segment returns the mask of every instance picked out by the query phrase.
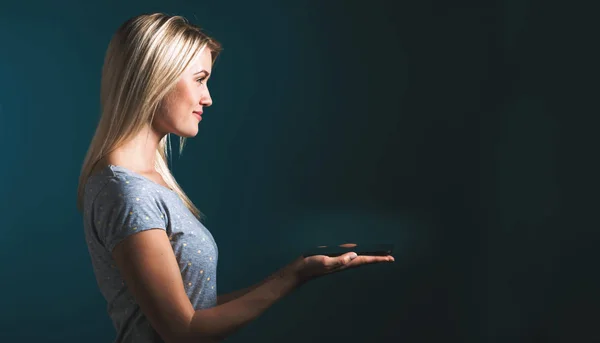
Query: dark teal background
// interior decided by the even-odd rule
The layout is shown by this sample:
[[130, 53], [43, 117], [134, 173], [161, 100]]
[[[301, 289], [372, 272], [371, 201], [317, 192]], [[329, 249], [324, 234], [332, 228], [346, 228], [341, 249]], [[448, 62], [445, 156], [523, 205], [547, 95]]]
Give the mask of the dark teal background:
[[206, 110], [197, 138], [190, 140], [181, 158], [173, 157], [174, 174], [197, 206], [208, 216], [205, 223], [219, 244], [219, 289], [225, 292], [252, 285], [314, 245], [350, 242], [390, 242], [396, 245], [396, 263], [365, 267], [318, 279], [285, 298], [227, 342], [598, 342], [600, 320], [597, 181], [598, 171], [598, 29], [595, 9], [541, 1], [273, 1], [99, 1], [89, 2], [9, 1], [0, 5], [0, 138], [4, 145], [0, 173], [1, 247], [0, 342], [112, 342], [114, 332], [93, 275], [83, 236], [81, 217], [75, 207], [78, 172], [98, 119], [100, 74], [106, 45], [119, 25], [133, 15], [156, 11], [184, 15], [223, 42], [224, 50], [213, 69], [210, 87], [215, 105]]

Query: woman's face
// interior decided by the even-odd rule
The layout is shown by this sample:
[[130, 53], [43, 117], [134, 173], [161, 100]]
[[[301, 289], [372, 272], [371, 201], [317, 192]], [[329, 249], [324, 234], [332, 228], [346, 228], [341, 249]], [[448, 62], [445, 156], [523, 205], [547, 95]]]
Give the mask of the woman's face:
[[212, 105], [212, 100], [207, 86], [207, 82], [210, 76], [212, 63], [211, 51], [206, 47], [202, 53], [197, 56], [183, 73], [175, 86], [162, 101], [156, 114], [153, 124], [153, 129], [163, 135], [168, 133], [172, 133], [182, 137], [194, 137], [198, 132], [198, 124], [202, 118], [203, 108]]

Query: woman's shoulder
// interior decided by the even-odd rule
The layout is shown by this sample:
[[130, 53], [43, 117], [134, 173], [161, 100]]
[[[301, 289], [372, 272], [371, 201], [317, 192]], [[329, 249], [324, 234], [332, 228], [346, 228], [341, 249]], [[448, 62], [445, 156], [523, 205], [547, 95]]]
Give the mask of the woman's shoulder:
[[90, 204], [99, 197], [113, 199], [126, 199], [134, 197], [147, 187], [146, 182], [140, 178], [130, 174], [123, 170], [111, 165], [107, 165], [91, 175], [88, 179], [85, 185], [85, 194], [86, 202]]
[[85, 185], [86, 191], [91, 193], [95, 193], [94, 188], [98, 191], [102, 188], [111, 187], [121, 187], [132, 183], [127, 179], [126, 175], [114, 169], [110, 164], [106, 166], [101, 168], [92, 173], [88, 178]]
[[89, 178], [86, 184], [86, 195], [90, 194], [89, 204], [99, 197], [111, 200], [140, 202], [147, 201], [154, 202], [158, 200], [162, 202], [172, 202], [177, 193], [143, 176], [124, 167], [113, 165], [108, 165], [100, 169]]

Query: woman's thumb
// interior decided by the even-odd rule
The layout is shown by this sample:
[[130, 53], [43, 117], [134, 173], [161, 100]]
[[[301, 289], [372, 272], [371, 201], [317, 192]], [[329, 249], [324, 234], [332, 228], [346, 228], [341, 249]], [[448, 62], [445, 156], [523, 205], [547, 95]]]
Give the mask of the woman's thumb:
[[342, 266], [348, 263], [357, 257], [357, 255], [355, 252], [352, 252], [341, 255], [339, 258], [339, 265]]

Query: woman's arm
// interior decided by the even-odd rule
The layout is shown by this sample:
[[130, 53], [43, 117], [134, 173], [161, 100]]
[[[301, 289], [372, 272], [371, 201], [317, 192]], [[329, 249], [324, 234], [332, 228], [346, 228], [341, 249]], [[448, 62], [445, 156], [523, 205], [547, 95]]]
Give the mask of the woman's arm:
[[238, 298], [255, 289], [259, 286], [263, 284], [266, 280], [252, 286], [231, 292], [223, 294], [217, 296], [217, 305], [221, 305]]
[[165, 231], [160, 229], [154, 229], [137, 233], [126, 238], [114, 248], [113, 255], [120, 272], [144, 314], [164, 341], [168, 343], [186, 343], [219, 342], [256, 318], [277, 301], [307, 281], [323, 275], [366, 264], [393, 260], [392, 256], [358, 256], [352, 252], [334, 258], [323, 256], [300, 257], [278, 271], [240, 297], [209, 309], [195, 310], [186, 294], [178, 264]]
[[210, 310], [200, 311], [195, 312], [190, 325], [190, 342], [198, 342], [197, 338], [206, 337], [210, 337], [219, 341], [224, 339], [256, 318], [280, 299], [302, 284], [302, 282], [293, 271], [290, 267], [285, 267], [270, 276], [264, 281], [257, 285], [243, 295], [224, 304], [216, 306]]
[[168, 238], [164, 230], [157, 229], [144, 231], [128, 237], [118, 244], [113, 251], [113, 255], [121, 274], [143, 312], [159, 335], [168, 343], [200, 342], [218, 342], [239, 329], [257, 317], [278, 300], [303, 283], [291, 265], [284, 267], [248, 292], [236, 299], [209, 309], [195, 311], [186, 294], [178, 265]]
[[270, 276], [270, 277], [253, 285], [249, 287], [238, 290], [223, 294], [217, 296], [217, 305], [221, 305], [238, 298], [252, 291], [262, 285], [273, 277], [273, 275]]

